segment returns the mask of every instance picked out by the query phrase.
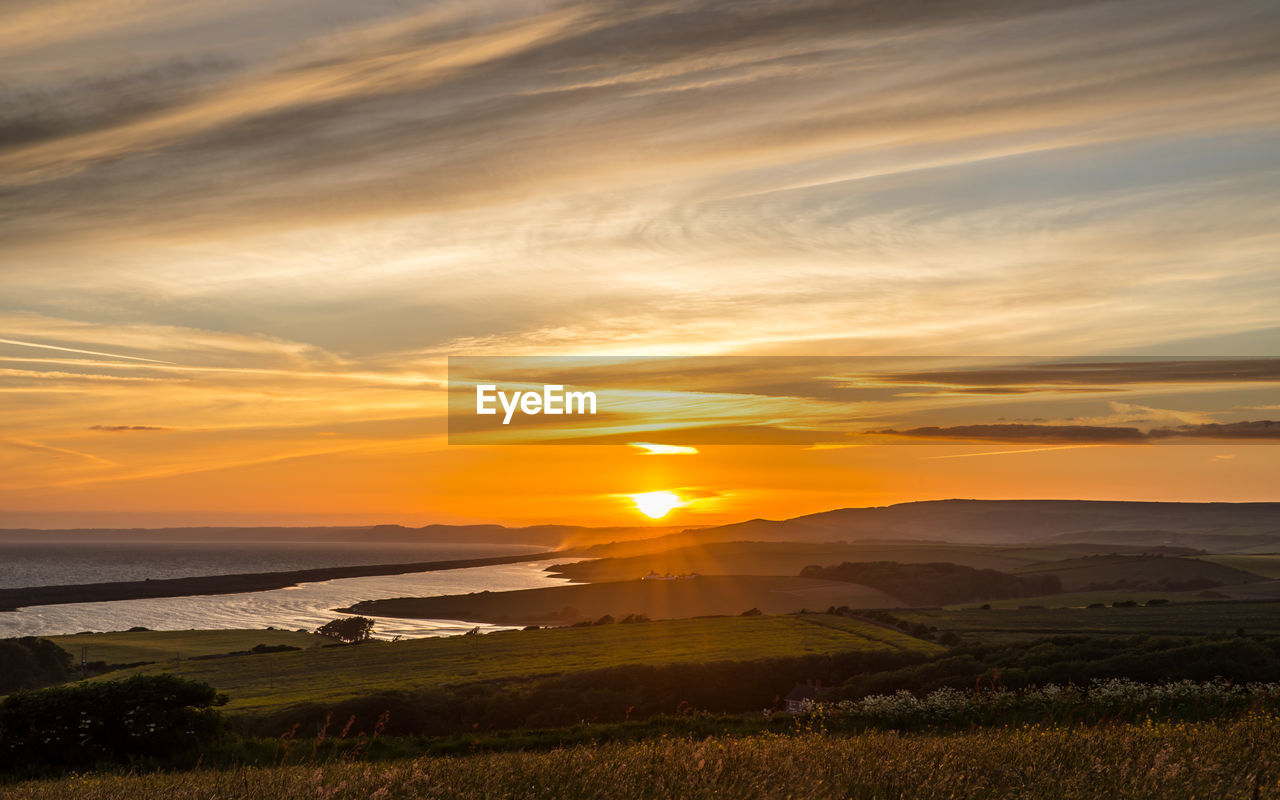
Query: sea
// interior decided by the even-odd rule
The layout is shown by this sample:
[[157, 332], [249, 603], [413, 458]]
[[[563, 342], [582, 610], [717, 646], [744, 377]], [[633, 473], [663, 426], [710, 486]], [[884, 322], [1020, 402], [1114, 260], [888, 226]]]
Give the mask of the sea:
[[[536, 561], [397, 575], [349, 578], [303, 583], [290, 588], [242, 593], [24, 607], [14, 612], [0, 612], [0, 637], [60, 635], [89, 631], [117, 631], [139, 626], [155, 630], [251, 628], [312, 629], [341, 615], [334, 610], [362, 600], [523, 589], [568, 584], [567, 580], [551, 576], [544, 568], [557, 561]], [[288, 542], [92, 542], [58, 543], [0, 542], [0, 587], [9, 588], [281, 571], [328, 567], [466, 559], [542, 552], [546, 548], [530, 545], [365, 543], [292, 541]], [[440, 636], [505, 629], [500, 626], [453, 620], [374, 618], [376, 638]]]

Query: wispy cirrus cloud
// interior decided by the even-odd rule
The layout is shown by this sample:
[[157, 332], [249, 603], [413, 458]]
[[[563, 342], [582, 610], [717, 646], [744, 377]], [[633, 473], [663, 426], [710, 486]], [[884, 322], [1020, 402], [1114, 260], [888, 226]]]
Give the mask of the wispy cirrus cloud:
[[[1273, 224], [1280, 209], [1279, 9], [1244, 0], [1208, 5], [1172, 0], [933, 2], [726, 2], [297, 0], [192, 4], [145, 0], [15, 1], [0, 10], [0, 337], [0, 432], [102, 456], [132, 475], [177, 474], [182, 458], [253, 464], [306, 432], [337, 428], [356, 440], [350, 453], [440, 433], [442, 361], [448, 354], [1056, 354], [1154, 352], [1273, 354], [1280, 345], [1280, 242]], [[1098, 363], [1088, 368], [1019, 365], [1013, 373], [935, 369], [853, 384], [765, 368], [727, 377], [721, 386], [776, 410], [785, 424], [891, 429], [1018, 423], [1177, 430], [1183, 425], [1242, 422], [1239, 412], [1162, 399], [1212, 380], [1264, 388], [1275, 371], [1227, 375], [1220, 365], [1137, 367]], [[140, 420], [175, 429], [172, 436], [111, 437], [84, 431], [84, 419]], [[1009, 400], [999, 416], [929, 417], [937, 403], [982, 403]], [[25, 448], [18, 472], [49, 477], [74, 459]], [[1103, 394], [1118, 403], [1206, 416], [1185, 419], [1106, 407]], [[222, 431], [242, 452], [229, 454], [197, 431]], [[1043, 414], [1020, 404], [1040, 399], [1058, 404]], [[1232, 408], [1269, 404], [1242, 395]]]
[[1065, 443], [1131, 444], [1182, 439], [1200, 439], [1262, 441], [1280, 441], [1280, 421], [1258, 420], [1228, 423], [1211, 423], [1145, 430], [1139, 428], [1053, 424], [1040, 425], [1035, 424], [1005, 423], [941, 427], [931, 426], [901, 430], [887, 429], [871, 432], [877, 435], [927, 440], [1020, 442]]

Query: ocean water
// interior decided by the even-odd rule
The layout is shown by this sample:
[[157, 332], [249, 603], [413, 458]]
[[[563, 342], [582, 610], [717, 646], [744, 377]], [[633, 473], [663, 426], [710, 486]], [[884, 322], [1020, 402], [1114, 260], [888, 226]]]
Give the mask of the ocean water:
[[0, 588], [144, 580], [244, 573], [287, 571], [325, 567], [447, 560], [541, 552], [547, 548], [534, 545], [515, 545], [460, 543], [426, 544], [380, 542], [290, 541], [248, 542], [139, 542], [135, 541], [103, 542], [84, 541], [39, 543], [0, 540]]
[[[569, 584], [567, 580], [553, 577], [543, 570], [555, 560], [374, 577], [350, 578], [301, 584], [292, 588], [246, 593], [26, 607], [14, 612], [0, 612], [0, 637], [71, 634], [83, 631], [112, 631], [141, 626], [157, 630], [252, 628], [312, 629], [341, 615], [332, 610], [361, 600], [511, 590]], [[412, 620], [377, 617], [373, 634], [378, 638], [459, 635], [479, 626], [482, 632], [506, 628], [451, 620]]]

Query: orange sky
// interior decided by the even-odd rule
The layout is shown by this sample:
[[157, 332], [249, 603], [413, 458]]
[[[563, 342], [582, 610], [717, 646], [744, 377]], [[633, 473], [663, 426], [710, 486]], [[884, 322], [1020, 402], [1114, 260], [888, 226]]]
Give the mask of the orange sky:
[[[16, 1], [0, 14], [0, 462], [0, 526], [479, 521], [642, 523], [626, 494], [672, 489], [689, 502], [665, 521], [700, 523], [945, 497], [1280, 501], [1274, 446], [1228, 442], [1049, 449], [1014, 443], [828, 449], [700, 446], [697, 455], [647, 455], [631, 446], [462, 448], [445, 442], [444, 364], [448, 355], [1084, 355], [1269, 356], [1280, 350], [1280, 69], [1280, 7], [1238, 0], [1208, 5], [1149, 0], [1069, 5], [1007, 1], [937, 7], [775, 1], [746, 4], [384, 0], [178, 4], [163, 0]], [[1057, 417], [1186, 425], [1275, 418], [1274, 401], [1215, 406], [1098, 401]]]

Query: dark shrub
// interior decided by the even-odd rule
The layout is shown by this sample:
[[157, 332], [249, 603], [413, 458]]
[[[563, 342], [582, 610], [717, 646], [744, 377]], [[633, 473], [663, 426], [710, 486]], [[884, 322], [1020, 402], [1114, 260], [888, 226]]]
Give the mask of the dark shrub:
[[105, 763], [128, 764], [144, 762], [168, 763], [195, 756], [201, 746], [217, 739], [225, 730], [221, 715], [213, 708], [227, 701], [210, 686], [168, 675], [134, 676], [125, 680], [75, 684], [13, 694], [0, 701], [0, 767], [10, 771], [37, 770], [42, 767], [91, 767]]
[[354, 616], [332, 620], [316, 630], [317, 634], [345, 643], [357, 643], [366, 641], [371, 637], [374, 622], [366, 617]]
[[34, 637], [23, 637], [0, 640], [0, 694], [26, 689], [37, 688], [66, 680], [71, 675], [71, 655], [51, 641]]

